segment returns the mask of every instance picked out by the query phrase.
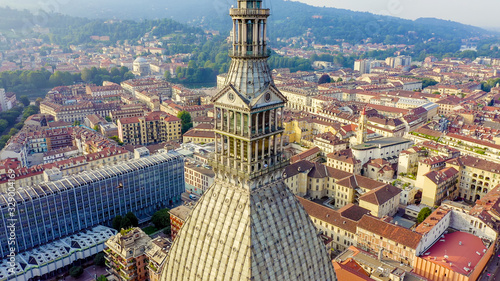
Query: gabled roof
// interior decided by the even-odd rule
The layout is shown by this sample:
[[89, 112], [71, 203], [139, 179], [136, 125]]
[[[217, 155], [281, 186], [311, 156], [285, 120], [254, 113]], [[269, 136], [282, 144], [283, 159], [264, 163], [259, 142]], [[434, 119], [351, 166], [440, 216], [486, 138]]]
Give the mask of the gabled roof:
[[360, 197], [359, 199], [361, 202], [361, 200], [378, 206], [382, 205], [396, 196], [401, 193], [401, 189], [398, 188], [391, 185], [386, 185], [370, 191]]
[[377, 218], [368, 215], [364, 215], [358, 223], [357, 227], [368, 231], [382, 237], [396, 242], [408, 247], [415, 250], [418, 246], [422, 237], [422, 235], [400, 226], [395, 225], [381, 220]]

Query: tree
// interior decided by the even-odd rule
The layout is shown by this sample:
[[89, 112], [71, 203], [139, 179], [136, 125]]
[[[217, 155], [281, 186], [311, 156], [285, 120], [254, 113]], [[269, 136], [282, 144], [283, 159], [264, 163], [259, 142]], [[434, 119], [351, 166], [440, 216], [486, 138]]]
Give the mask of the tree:
[[112, 221], [112, 226], [115, 230], [119, 231], [121, 230], [121, 226], [122, 218], [120, 215], [117, 215]]
[[120, 228], [121, 229], [128, 229], [132, 227], [133, 226], [132, 223], [129, 218], [125, 217], [123, 217], [121, 221]]
[[155, 226], [158, 229], [162, 229], [170, 225], [170, 220], [169, 209], [167, 209], [165, 208], [154, 213], [151, 219], [151, 221]]
[[422, 223], [432, 212], [430, 208], [426, 207], [419, 212], [417, 219], [418, 224]]
[[101, 276], [97, 277], [96, 281], [107, 281], [108, 280], [105, 275], [99, 275]]
[[103, 252], [99, 252], [99, 254], [98, 252], [94, 258], [94, 264], [98, 266], [103, 266], [105, 265], [105, 261], [104, 254]]
[[186, 111], [182, 111], [178, 113], [177, 117], [180, 119], [181, 119], [181, 124], [182, 130], [181, 128], [182, 134], [183, 134], [193, 127], [193, 125], [190, 113]]
[[318, 84], [322, 84], [329, 83], [331, 82], [331, 78], [328, 74], [324, 74], [319, 78], [318, 83]]
[[118, 145], [122, 146], [124, 143], [120, 140], [118, 136], [111, 136], [113, 137], [109, 137], [109, 139], [116, 141]]
[[80, 126], [81, 124], [81, 122], [77, 120], [75, 122], [74, 120], [73, 126]]
[[36, 99], [35, 104], [38, 108], [39, 107], [41, 103], [43, 100], [43, 99], [39, 97], [39, 98]]
[[112, 122], [112, 118], [109, 116], [105, 116], [105, 120], [108, 122]]
[[99, 132], [99, 125], [96, 125], [92, 128], [97, 132]]
[[74, 277], [72, 278], [77, 278], [81, 276], [83, 273], [83, 268], [80, 266], [73, 266], [69, 271], [70, 276]]
[[19, 100], [24, 106], [29, 106], [30, 104], [29, 98], [25, 95], [22, 95]]
[[125, 218], [129, 220], [131, 224], [131, 226], [136, 227], [138, 226], [139, 222], [137, 218], [132, 212], [128, 212], [125, 216]]

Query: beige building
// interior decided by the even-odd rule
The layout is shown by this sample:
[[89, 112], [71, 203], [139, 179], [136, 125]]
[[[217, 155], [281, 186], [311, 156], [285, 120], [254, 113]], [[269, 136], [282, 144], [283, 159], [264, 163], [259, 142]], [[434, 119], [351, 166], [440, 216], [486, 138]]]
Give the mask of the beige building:
[[342, 170], [350, 173], [357, 174], [361, 174], [362, 167], [362, 163], [358, 160], [353, 157], [352, 154], [346, 151], [339, 151], [341, 152], [332, 153], [327, 155], [327, 165], [330, 167]]
[[379, 158], [380, 159], [373, 159], [366, 163], [364, 169], [364, 175], [372, 179], [389, 183], [392, 182], [395, 174], [395, 172], [391, 164], [387, 161]]
[[386, 185], [370, 191], [366, 193], [359, 198], [359, 206], [368, 210], [371, 212], [371, 215], [381, 218], [388, 216], [394, 216], [397, 212], [400, 201], [400, 197], [401, 189], [398, 188], [391, 185]]
[[139, 145], [146, 145], [159, 143], [167, 141], [179, 141], [181, 138], [181, 120], [174, 116], [159, 111], [150, 113], [143, 117], [137, 117], [123, 118], [118, 120], [118, 131], [120, 140], [126, 144]]
[[459, 171], [458, 180], [458, 197], [471, 201], [475, 201], [480, 199], [490, 191], [494, 187], [500, 183], [500, 164], [483, 159], [470, 156], [467, 155], [447, 161], [445, 166], [454, 168]]
[[201, 195], [214, 183], [215, 174], [209, 166], [205, 165], [196, 164], [190, 163], [185, 163], [185, 173], [186, 191], [200, 195]]
[[210, 143], [215, 141], [215, 134], [213, 131], [196, 129], [192, 129], [183, 134], [183, 143], [192, 142], [192, 143], [203, 144]]
[[331, 239], [333, 240], [332, 246], [332, 250], [339, 252], [344, 250], [351, 245], [357, 245], [356, 234], [357, 226], [358, 222], [365, 214], [369, 214], [369, 211], [357, 205], [350, 204], [338, 210], [334, 210], [325, 206], [313, 202], [300, 197], [297, 197], [302, 205], [313, 221], [316, 228]]
[[457, 194], [457, 181], [459, 173], [454, 167], [448, 167], [441, 170], [435, 171], [431, 171], [427, 173], [422, 176], [423, 181], [421, 186], [422, 190], [422, 198], [421, 203], [430, 206], [439, 206], [443, 200], [448, 199], [453, 200]]
[[392, 224], [371, 216], [365, 215], [359, 220], [357, 227], [357, 247], [376, 255], [380, 254], [384, 257], [388, 258], [407, 265], [413, 265], [417, 254], [419, 254], [420, 246], [422, 235], [400, 226]]
[[132, 228], [127, 230], [122, 229], [119, 233], [109, 239], [105, 243], [106, 249], [103, 251], [105, 252], [106, 264], [109, 271], [117, 280], [126, 281], [144, 281], [149, 279], [148, 266], [148, 259], [145, 253], [146, 247], [151, 240], [152, 239], [139, 228]]
[[150, 281], [159, 281], [163, 267], [165, 259], [171, 246], [171, 241], [165, 238], [158, 237], [150, 241], [146, 247], [145, 253], [149, 261], [148, 269], [149, 273], [148, 277]]

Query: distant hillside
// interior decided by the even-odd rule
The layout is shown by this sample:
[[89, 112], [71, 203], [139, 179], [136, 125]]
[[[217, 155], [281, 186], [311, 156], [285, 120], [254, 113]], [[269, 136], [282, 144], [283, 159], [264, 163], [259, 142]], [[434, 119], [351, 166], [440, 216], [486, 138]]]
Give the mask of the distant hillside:
[[[298, 2], [279, 0], [264, 0], [264, 5], [272, 10], [270, 21], [269, 36], [273, 39], [279, 38], [302, 37], [309, 31], [308, 41], [319, 43], [337, 43], [336, 39], [342, 39], [352, 43], [357, 43], [366, 38], [371, 38], [372, 42], [399, 43], [413, 44], [426, 41], [431, 38], [447, 40], [454, 40], [493, 33], [483, 29], [454, 22], [428, 18], [424, 18], [413, 21], [393, 17], [381, 16], [363, 12], [355, 12], [341, 9], [314, 7]], [[108, 19], [113, 18], [134, 20], [168, 18], [202, 27], [206, 29], [217, 29], [227, 36], [231, 23], [228, 14], [229, 7], [236, 4], [236, 0], [185, 0], [181, 1], [173, 0], [150, 0], [146, 1], [126, 0], [73, 0], [55, 7], [56, 12], [77, 16]], [[38, 0], [23, 0], [15, 4], [15, 8], [28, 8], [34, 10], [40, 9]]]

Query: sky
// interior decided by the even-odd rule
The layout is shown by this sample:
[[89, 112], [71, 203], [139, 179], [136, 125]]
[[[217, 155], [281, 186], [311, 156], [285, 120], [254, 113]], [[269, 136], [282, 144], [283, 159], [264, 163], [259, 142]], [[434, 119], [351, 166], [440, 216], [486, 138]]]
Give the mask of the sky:
[[357, 11], [365, 11], [377, 14], [387, 15], [414, 20], [421, 17], [430, 17], [454, 21], [479, 27], [500, 29], [500, 22], [498, 14], [500, 10], [500, 0], [295, 0], [308, 4], [316, 6], [322, 6], [346, 9]]

